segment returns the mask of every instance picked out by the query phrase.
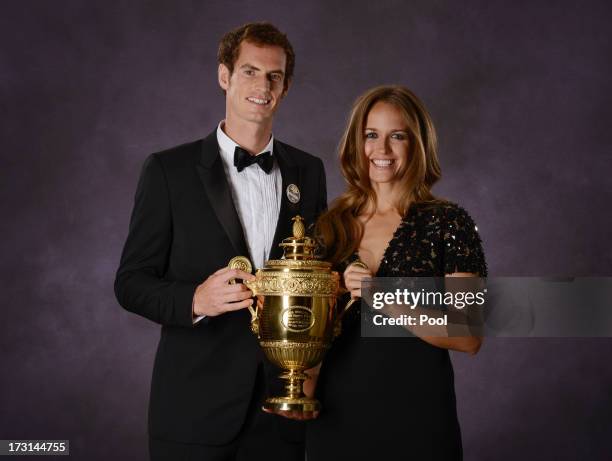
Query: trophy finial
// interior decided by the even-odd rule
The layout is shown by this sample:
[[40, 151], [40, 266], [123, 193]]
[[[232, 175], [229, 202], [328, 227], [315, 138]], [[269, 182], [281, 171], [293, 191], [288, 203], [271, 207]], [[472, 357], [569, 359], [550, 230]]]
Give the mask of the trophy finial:
[[297, 214], [296, 216], [292, 218], [293, 223], [292, 230], [293, 236], [285, 239], [279, 245], [284, 251], [283, 259], [304, 260], [310, 260], [315, 259], [314, 252], [316, 245], [315, 241], [311, 238], [306, 236], [306, 230], [303, 218]]
[[301, 216], [297, 215], [296, 216], [292, 218], [293, 224], [292, 230], [293, 232], [293, 237], [299, 239], [303, 238], [305, 235], [305, 228], [303, 223], [303, 219]]

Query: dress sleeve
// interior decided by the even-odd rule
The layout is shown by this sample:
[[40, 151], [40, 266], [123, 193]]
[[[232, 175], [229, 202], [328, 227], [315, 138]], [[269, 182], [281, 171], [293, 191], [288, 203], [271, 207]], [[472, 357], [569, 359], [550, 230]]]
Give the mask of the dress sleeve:
[[462, 208], [458, 206], [452, 206], [447, 208], [442, 231], [443, 235], [444, 253], [444, 270], [447, 275], [456, 272], [464, 272], [475, 273], [482, 277], [487, 277], [487, 267], [481, 240], [474, 222], [467, 212]]

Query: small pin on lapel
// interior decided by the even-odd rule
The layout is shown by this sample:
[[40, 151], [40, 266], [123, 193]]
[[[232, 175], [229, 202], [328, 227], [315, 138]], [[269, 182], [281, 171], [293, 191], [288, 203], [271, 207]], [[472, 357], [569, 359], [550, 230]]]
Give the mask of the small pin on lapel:
[[286, 194], [288, 199], [291, 203], [296, 204], [299, 202], [300, 198], [300, 191], [297, 185], [293, 184], [289, 184], [286, 190]]

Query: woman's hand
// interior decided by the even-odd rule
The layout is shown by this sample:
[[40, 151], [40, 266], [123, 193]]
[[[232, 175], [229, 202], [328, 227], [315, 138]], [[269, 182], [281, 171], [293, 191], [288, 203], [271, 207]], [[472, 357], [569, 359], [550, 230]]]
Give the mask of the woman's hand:
[[373, 276], [372, 272], [369, 269], [365, 268], [363, 263], [353, 263], [348, 266], [343, 275], [345, 285], [348, 291], [350, 291], [352, 300], [356, 298], [361, 297], [361, 283], [363, 279], [368, 278], [372, 278]]
[[305, 412], [276, 410], [278, 411], [269, 410], [263, 407], [262, 406], [262, 410], [267, 413], [276, 415], [290, 419], [301, 421], [306, 421], [318, 418], [319, 411]]

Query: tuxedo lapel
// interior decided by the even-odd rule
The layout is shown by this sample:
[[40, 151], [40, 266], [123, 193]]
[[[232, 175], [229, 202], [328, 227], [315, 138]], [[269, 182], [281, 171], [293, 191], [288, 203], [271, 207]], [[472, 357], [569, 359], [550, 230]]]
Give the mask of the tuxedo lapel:
[[293, 203], [288, 199], [287, 189], [289, 185], [294, 185], [301, 189], [299, 173], [299, 169], [285, 147], [279, 142], [274, 140], [274, 156], [277, 160], [281, 172], [282, 180], [281, 206], [272, 246], [269, 253], [271, 259], [280, 259], [283, 253], [281, 248], [277, 247], [282, 240], [292, 235], [292, 218], [296, 215], [300, 214], [301, 204], [301, 198], [297, 203]]
[[223, 166], [215, 131], [202, 141], [202, 149], [200, 161], [196, 168], [201, 181], [210, 203], [218, 219], [229, 238], [237, 255], [249, 256], [242, 228], [232, 197], [230, 189]]

